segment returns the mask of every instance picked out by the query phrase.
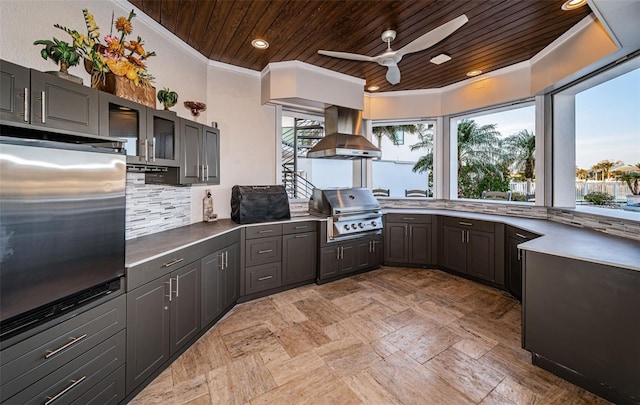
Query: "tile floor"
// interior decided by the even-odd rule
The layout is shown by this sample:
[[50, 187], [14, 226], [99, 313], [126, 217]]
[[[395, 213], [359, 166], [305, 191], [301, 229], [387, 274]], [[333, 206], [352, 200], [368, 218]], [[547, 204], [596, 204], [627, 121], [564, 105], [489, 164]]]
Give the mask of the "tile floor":
[[323, 285], [310, 285], [238, 305], [137, 396], [131, 404], [286, 404], [331, 404], [600, 404], [608, 402], [531, 364], [530, 354], [520, 346], [521, 305], [503, 292], [436, 270], [385, 267], [378, 270]]

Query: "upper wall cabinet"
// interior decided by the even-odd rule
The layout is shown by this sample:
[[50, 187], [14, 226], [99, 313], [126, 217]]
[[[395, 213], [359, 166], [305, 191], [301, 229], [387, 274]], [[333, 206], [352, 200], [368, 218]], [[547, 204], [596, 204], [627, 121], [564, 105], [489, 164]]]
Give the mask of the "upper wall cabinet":
[[94, 135], [98, 135], [98, 96], [99, 92], [95, 89], [71, 82], [46, 73], [28, 69], [2, 60], [0, 64], [1, 85], [2, 89], [0, 103], [2, 120], [34, 125], [41, 127]]
[[181, 118], [180, 123], [180, 184], [187, 184], [205, 183], [212, 184], [220, 184], [220, 166], [219, 151], [220, 133], [218, 129], [207, 126]]
[[100, 92], [100, 135], [127, 139], [125, 146], [127, 154], [127, 163], [132, 164], [170, 166], [179, 166], [178, 153], [178, 145], [179, 121], [175, 112], [151, 109], [145, 106], [104, 92]]

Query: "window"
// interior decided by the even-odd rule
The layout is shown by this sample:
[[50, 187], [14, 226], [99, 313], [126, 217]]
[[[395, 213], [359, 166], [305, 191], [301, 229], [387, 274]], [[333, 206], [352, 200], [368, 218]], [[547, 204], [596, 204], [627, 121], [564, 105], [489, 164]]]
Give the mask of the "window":
[[457, 160], [457, 198], [478, 199], [487, 199], [504, 201], [533, 202], [535, 198], [535, 106], [530, 102], [513, 106], [452, 118], [452, 157]]
[[561, 90], [553, 95], [553, 138], [554, 160], [553, 205], [563, 207], [586, 207], [598, 209], [601, 214], [614, 216], [614, 210], [640, 211], [640, 201], [633, 194], [640, 194], [640, 101], [640, 57], [606, 69]]
[[389, 197], [405, 197], [408, 190], [419, 190], [423, 192], [425, 197], [433, 197], [433, 159], [435, 122], [428, 120], [417, 120], [413, 121], [395, 122], [381, 121], [372, 123], [373, 140], [382, 152], [382, 157], [372, 161], [372, 189], [389, 190]]

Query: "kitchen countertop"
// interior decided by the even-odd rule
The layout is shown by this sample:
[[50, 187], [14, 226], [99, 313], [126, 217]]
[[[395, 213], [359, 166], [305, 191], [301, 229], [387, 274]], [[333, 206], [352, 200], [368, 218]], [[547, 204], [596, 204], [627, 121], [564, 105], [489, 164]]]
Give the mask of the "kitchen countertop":
[[[518, 245], [524, 250], [581, 260], [633, 270], [640, 271], [640, 242], [608, 235], [604, 233], [565, 225], [546, 220], [448, 210], [418, 209], [384, 209], [383, 213], [428, 214], [498, 222], [524, 229], [544, 236]], [[245, 226], [257, 226], [275, 222], [240, 225], [229, 219], [221, 219], [211, 223], [199, 223], [126, 241], [126, 267], [131, 267], [183, 248], [187, 247]], [[310, 215], [295, 217], [287, 221], [277, 221], [283, 223], [293, 221], [316, 220], [324, 222], [324, 218]]]

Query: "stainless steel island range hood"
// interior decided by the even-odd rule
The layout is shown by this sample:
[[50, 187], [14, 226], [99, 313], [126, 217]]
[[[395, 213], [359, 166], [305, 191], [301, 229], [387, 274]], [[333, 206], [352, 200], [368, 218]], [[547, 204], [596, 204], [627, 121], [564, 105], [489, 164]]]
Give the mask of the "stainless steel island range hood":
[[352, 159], [381, 157], [381, 150], [378, 148], [362, 135], [362, 111], [336, 106], [332, 106], [325, 109], [325, 135], [307, 154], [308, 158]]

